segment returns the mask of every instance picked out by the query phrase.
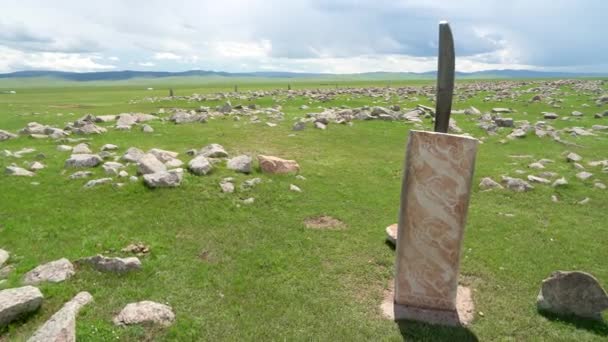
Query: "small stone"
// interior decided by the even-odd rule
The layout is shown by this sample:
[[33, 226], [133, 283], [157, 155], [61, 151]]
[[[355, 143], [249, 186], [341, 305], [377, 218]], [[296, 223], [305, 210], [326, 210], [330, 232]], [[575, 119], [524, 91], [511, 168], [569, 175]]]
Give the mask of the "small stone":
[[120, 163], [116, 162], [105, 162], [102, 166], [106, 174], [111, 175], [118, 175], [120, 169], [124, 168], [124, 165]]
[[498, 189], [503, 189], [503, 186], [499, 184], [499, 183], [488, 177], [483, 177], [485, 178], [482, 178], [480, 183], [479, 186], [481, 190], [485, 190], [497, 188]]
[[73, 147], [72, 152], [74, 154], [91, 154], [92, 152], [88, 146], [88, 145], [84, 143], [81, 143]]
[[227, 168], [235, 171], [247, 174], [251, 172], [252, 170], [252, 159], [250, 156], [246, 155], [241, 155], [228, 160], [227, 164]]
[[602, 319], [601, 313], [608, 308], [608, 296], [595, 277], [588, 273], [577, 271], [556, 271], [548, 278], [543, 280], [540, 292], [537, 299], [537, 306], [539, 310], [546, 311], [562, 315], [575, 315], [580, 317], [598, 320]]
[[93, 172], [89, 171], [78, 171], [74, 173], [68, 178], [73, 179], [78, 179], [87, 178], [91, 176]]
[[552, 186], [555, 187], [563, 186], [568, 184], [567, 180], [563, 177], [561, 177], [553, 182]]
[[131, 253], [139, 255], [144, 255], [149, 253], [150, 251], [150, 247], [142, 243], [133, 243], [135, 244], [130, 244], [121, 250], [122, 252]]
[[298, 192], [302, 192], [302, 190], [297, 186], [293, 184], [290, 184], [289, 190], [291, 191]]
[[198, 156], [191, 160], [188, 164], [188, 169], [193, 173], [197, 175], [205, 175], [209, 173], [213, 169], [213, 165], [210, 162], [206, 157], [202, 155], [198, 155]]
[[506, 187], [511, 190], [518, 192], [525, 192], [534, 189], [534, 187], [527, 182], [519, 178], [503, 177], [503, 183], [506, 183]]
[[227, 193], [233, 193], [235, 189], [235, 187], [233, 183], [229, 182], [220, 182], [219, 186], [220, 185], [222, 192]]
[[142, 301], [135, 303], [131, 303], [125, 306], [118, 315], [114, 317], [113, 321], [115, 325], [127, 325], [147, 323], [152, 323], [164, 326], [169, 326], [174, 323], [175, 317], [172, 308], [166, 305], [150, 301]]
[[113, 144], [105, 144], [101, 147], [101, 151], [113, 151], [118, 149], [118, 146]]
[[253, 204], [255, 200], [253, 197], [249, 197], [251, 198], [248, 198], [242, 201], [243, 203], [244, 204], [248, 204], [246, 205]]
[[143, 151], [139, 149], [134, 147], [130, 147], [125, 153], [122, 157], [121, 159], [127, 162], [138, 162], [145, 154]]
[[25, 287], [13, 288], [0, 291], [0, 327], [3, 327], [16, 320], [38, 310], [42, 304], [43, 296], [38, 288], [31, 286], [23, 286]]
[[73, 154], [65, 163], [65, 167], [94, 167], [98, 165], [102, 162], [102, 158], [100, 156], [92, 154]]
[[10, 253], [8, 251], [1, 249], [0, 250], [0, 269], [10, 257]]
[[293, 131], [300, 131], [305, 129], [306, 127], [306, 123], [304, 122], [299, 121], [294, 124], [292, 128]]
[[544, 178], [531, 175], [528, 175], [527, 177], [528, 181], [536, 183], [546, 184], [550, 184], [552, 182], [549, 180]]
[[559, 117], [556, 113], [548, 112], [544, 112], [543, 114], [543, 118], [553, 120], [558, 118]]
[[593, 177], [593, 174], [585, 171], [584, 171], [576, 174], [576, 177], [581, 180], [583, 181], [587, 180], [592, 177]]
[[161, 172], [166, 171], [166, 167], [154, 154], [148, 153], [140, 158], [138, 162], [138, 173], [143, 175]]
[[261, 169], [263, 173], [277, 174], [281, 174], [294, 172], [298, 172], [300, 168], [298, 164], [295, 160], [287, 160], [272, 156], [258, 155], [258, 161]]
[[27, 340], [29, 342], [46, 342], [50, 341], [61, 342], [67, 342], [76, 341], [76, 317], [81, 308], [85, 305], [94, 300], [91, 294], [87, 292], [79, 292], [73, 299], [68, 302], [57, 312], [42, 326], [36, 331], [32, 337]]
[[58, 260], [41, 265], [26, 273], [24, 277], [23, 283], [27, 285], [35, 285], [44, 282], [49, 282], [56, 283], [64, 281], [72, 277], [75, 273], [73, 265], [69, 260], [63, 258]]
[[112, 178], [103, 178], [99, 179], [96, 179], [88, 181], [84, 186], [84, 188], [91, 188], [99, 185], [111, 183], [112, 182]]
[[568, 162], [580, 162], [582, 159], [583, 158], [579, 155], [573, 152], [570, 152], [567, 156], [566, 158]]
[[557, 203], [559, 202], [559, 200], [557, 196], [556, 195], [552, 195], [551, 198], [552, 202]]
[[221, 158], [228, 157], [228, 153], [224, 150], [223, 146], [218, 144], [211, 144], [202, 148], [198, 153], [198, 154], [208, 158]]
[[588, 197], [585, 198], [577, 203], [580, 205], [584, 205], [590, 202], [590, 198]]
[[19, 176], [32, 177], [36, 174], [32, 172], [22, 168], [12, 165], [6, 167], [5, 172], [7, 175], [14, 176]]
[[8, 131], [0, 130], [0, 141], [4, 141], [9, 139], [13, 139], [18, 137], [17, 135], [9, 132]]
[[128, 177], [129, 175], [127, 171], [123, 170], [121, 170], [118, 174], [119, 177], [124, 178]]
[[133, 182], [137, 182], [139, 180], [137, 176], [130, 176], [129, 179], [129, 181]]
[[256, 185], [261, 183], [262, 182], [261, 178], [254, 178], [246, 181], [242, 183], [242, 188], [247, 189], [252, 188]]
[[594, 183], [594, 187], [598, 189], [605, 190], [607, 188], [605, 184], [599, 182], [595, 182], [597, 183]]
[[579, 163], [573, 163], [573, 165], [576, 169], [580, 170], [584, 170], [585, 169], [583, 165]]
[[536, 163], [529, 164], [528, 167], [534, 169], [544, 169], [545, 167], [542, 163], [538, 162], [534, 162]]
[[326, 129], [326, 125], [319, 121], [315, 121], [314, 123], [314, 127], [318, 129], [324, 130]]
[[387, 239], [391, 244], [396, 245], [397, 238], [398, 234], [398, 224], [395, 223], [387, 227], [386, 228]]
[[153, 133], [154, 131], [153, 127], [149, 126], [151, 125], [145, 124], [141, 127], [142, 132], [147, 133]]
[[96, 256], [85, 258], [78, 260], [78, 264], [79, 263], [87, 264], [91, 266], [95, 269], [101, 272], [122, 273], [126, 273], [132, 271], [141, 270], [141, 264], [140, 260], [136, 257], [119, 258], [117, 257], [106, 257], [102, 255], [96, 255]]
[[58, 145], [57, 148], [58, 151], [65, 152], [72, 151], [73, 148], [71, 146], [67, 145]]

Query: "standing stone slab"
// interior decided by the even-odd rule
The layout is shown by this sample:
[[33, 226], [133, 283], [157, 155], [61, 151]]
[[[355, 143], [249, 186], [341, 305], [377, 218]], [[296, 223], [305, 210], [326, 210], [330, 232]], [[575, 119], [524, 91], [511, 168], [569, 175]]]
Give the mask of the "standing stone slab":
[[398, 231], [395, 291], [395, 303], [407, 307], [455, 312], [456, 308], [460, 254], [469, 201], [478, 140], [468, 137], [434, 132], [410, 131], [405, 166]]
[[57, 312], [42, 326], [40, 327], [28, 341], [29, 342], [72, 342], [76, 341], [76, 317], [81, 308], [85, 305], [91, 302], [93, 298], [91, 294], [87, 292], [79, 292], [73, 299], [68, 302]]
[[19, 287], [0, 291], [0, 328], [19, 318], [24, 315], [28, 314], [37, 310], [41, 305], [44, 297], [37, 287], [29, 286]]

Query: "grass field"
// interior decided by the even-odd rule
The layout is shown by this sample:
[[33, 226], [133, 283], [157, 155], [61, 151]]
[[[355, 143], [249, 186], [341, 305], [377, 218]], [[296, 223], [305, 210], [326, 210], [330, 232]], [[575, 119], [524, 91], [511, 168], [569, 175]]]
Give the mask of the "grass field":
[[[107, 185], [84, 190], [84, 180], [68, 180], [71, 169], [62, 174], [69, 152], [56, 151], [57, 142], [22, 137], [0, 143], [0, 151], [32, 147], [46, 155], [46, 167], [33, 178], [0, 175], [0, 248], [10, 251], [16, 269], [0, 289], [19, 286], [24, 274], [39, 264], [64, 257], [72, 260], [101, 253], [123, 257], [120, 249], [133, 242], [149, 244], [152, 253], [142, 258], [143, 270], [123, 276], [102, 273], [83, 267], [67, 282], [39, 286], [46, 297], [41, 310], [32, 317], [0, 331], [0, 340], [23, 340], [79, 291], [89, 291], [95, 300], [78, 315], [77, 334], [80, 341], [203, 340], [303, 340], [328, 341], [467, 340], [521, 340], [581, 341], [604, 340], [608, 337], [607, 324], [541, 316], [534, 305], [541, 281], [555, 270], [583, 270], [593, 274], [608, 287], [608, 223], [608, 193], [574, 177], [578, 171], [564, 160], [563, 151], [575, 151], [587, 161], [608, 159], [608, 134], [564, 138], [585, 147], [571, 147], [533, 136], [501, 143], [510, 130], [506, 128], [480, 145], [462, 257], [461, 280], [472, 286], [476, 309], [475, 322], [467, 329], [443, 328], [416, 323], [397, 324], [382, 317], [379, 306], [393, 276], [394, 252], [385, 242], [384, 228], [397, 220], [405, 144], [411, 123], [357, 120], [353, 126], [330, 124], [325, 131], [309, 128], [299, 132], [292, 132], [293, 119], [324, 106], [398, 105], [413, 109], [418, 103], [433, 105], [427, 100], [339, 97], [327, 103], [310, 102], [301, 96], [290, 100], [266, 97], [254, 101], [265, 108], [279, 101], [286, 118], [277, 127], [219, 119], [203, 124], [178, 125], [153, 120], [154, 134], [109, 130], [107, 134], [90, 137], [94, 152], [107, 142], [120, 146], [119, 155], [132, 145], [144, 150], [155, 147], [178, 152], [183, 162], [189, 160], [184, 151], [214, 143], [222, 144], [230, 154], [267, 154], [298, 160], [306, 180], [261, 174], [258, 169], [250, 176], [236, 174], [220, 165], [210, 176], [186, 175], [180, 188], [148, 190], [140, 181], [118, 188]], [[52, 86], [47, 82], [19, 87], [16, 94], [0, 94], [0, 129], [15, 132], [31, 121], [61, 127], [87, 113], [157, 112], [158, 108], [216, 106], [220, 101], [196, 102], [181, 101], [128, 103], [149, 96], [165, 96], [170, 85], [178, 95], [232, 90], [233, 84], [215, 82], [209, 85], [181, 84], [176, 79], [169, 84], [155, 83], [153, 91], [140, 84], [113, 84]], [[515, 120], [542, 121], [541, 111], [553, 111], [564, 116], [577, 109], [586, 114], [579, 120], [550, 122], [557, 128], [608, 123], [608, 117], [593, 119], [593, 114], [607, 108], [596, 108], [592, 97], [564, 88], [562, 109], [555, 109], [544, 103], [528, 103], [529, 96], [507, 102], [483, 102], [484, 93], [453, 106], [460, 110], [472, 105], [485, 112], [496, 106], [516, 108]], [[483, 192], [477, 187], [480, 178], [488, 176], [498, 180], [503, 173], [517, 178], [516, 169], [529, 171], [526, 165], [543, 157], [556, 161], [547, 168], [567, 178], [570, 185], [557, 189], [539, 184], [531, 192], [515, 193], [507, 190]], [[152, 300], [172, 305], [178, 319], [167, 330], [153, 327], [115, 327], [110, 320], [127, 302]], [[240, 183], [247, 178], [260, 177], [264, 182], [248, 192], [221, 193], [218, 184], [222, 178], [232, 176]], [[342, 220], [347, 228], [339, 230], [312, 230], [304, 227], [305, 218], [326, 214]], [[455, 115], [459, 126], [475, 137], [485, 137], [474, 116]], [[285, 88], [288, 81], [239, 84], [239, 91]], [[0, 168], [34, 159], [35, 153], [20, 159], [0, 156]], [[312, 81], [291, 84], [294, 89], [334, 87]], [[599, 168], [589, 168], [596, 179], [608, 185], [608, 175]], [[339, 87], [386, 86], [387, 82], [349, 84], [341, 81]], [[432, 84], [428, 81], [401, 81], [390, 86]], [[532, 159], [511, 159], [509, 155], [532, 154]], [[242, 198], [256, 197], [253, 205], [241, 205]], [[290, 183], [300, 186], [302, 193], [289, 192]], [[105, 177], [101, 168], [96, 168], [95, 178]], [[586, 197], [591, 199], [585, 206], [576, 203]], [[310, 111], [299, 110], [302, 103], [311, 106]], [[553, 193], [559, 196], [560, 203], [550, 201]], [[429, 119], [423, 125], [432, 128]]]

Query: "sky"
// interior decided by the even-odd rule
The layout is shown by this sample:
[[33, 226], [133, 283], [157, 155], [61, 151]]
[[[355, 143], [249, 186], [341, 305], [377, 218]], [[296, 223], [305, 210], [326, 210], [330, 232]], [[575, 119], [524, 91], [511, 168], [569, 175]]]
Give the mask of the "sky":
[[608, 72], [608, 49], [605, 18], [608, 11], [608, 0], [598, 0], [324, 0], [115, 0], [93, 1], [71, 0], [0, 0], [0, 73], [27, 70], [53, 70], [82, 72], [130, 70], [181, 71], [197, 69], [234, 72], [281, 71], [324, 73], [399, 72], [422, 72], [435, 70], [439, 20], [449, 21], [453, 31], [456, 49], [456, 70], [466, 72], [496, 69], [519, 69], [579, 72]]

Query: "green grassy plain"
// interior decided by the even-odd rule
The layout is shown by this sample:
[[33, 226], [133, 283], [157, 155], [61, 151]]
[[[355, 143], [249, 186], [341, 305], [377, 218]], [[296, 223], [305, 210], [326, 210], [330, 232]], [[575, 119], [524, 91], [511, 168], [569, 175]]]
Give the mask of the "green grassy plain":
[[[599, 341], [608, 338], [607, 324], [544, 317], [536, 311], [535, 302], [541, 280], [556, 270], [583, 270], [593, 274], [608, 287], [608, 210], [607, 193], [575, 178], [577, 171], [561, 154], [573, 150], [587, 161], [608, 159], [608, 135], [565, 138], [585, 147], [570, 147], [531, 135], [523, 139], [499, 143], [511, 130], [502, 130], [498, 136], [488, 137], [480, 146], [462, 256], [461, 279], [473, 287], [477, 318], [468, 329], [443, 328], [417, 323], [398, 324], [382, 318], [379, 306], [393, 276], [394, 252], [385, 242], [385, 227], [397, 221], [405, 143], [411, 123], [357, 120], [353, 126], [330, 124], [325, 132], [310, 128], [296, 133], [291, 130], [294, 119], [323, 106], [399, 105], [408, 109], [427, 100], [340, 97], [322, 104], [299, 97], [289, 100], [264, 97], [254, 102], [265, 107], [279, 103], [287, 118], [276, 127], [217, 118], [205, 124], [150, 123], [155, 133], [117, 131], [109, 127], [107, 134], [90, 137], [94, 152], [107, 142], [120, 146], [119, 155], [132, 146], [145, 150], [155, 147], [180, 152], [180, 160], [189, 161], [184, 151], [214, 143], [222, 144], [230, 154], [269, 154], [299, 161], [305, 181], [292, 176], [240, 175], [220, 166], [207, 176], [186, 175], [180, 188], [149, 190], [140, 182], [117, 188], [107, 185], [84, 190], [84, 180], [69, 180], [63, 166], [70, 153], [56, 151], [56, 141], [24, 138], [0, 142], [0, 149], [15, 150], [30, 146], [45, 154], [47, 167], [32, 178], [0, 175], [0, 247], [11, 252], [16, 270], [0, 289], [19, 286], [22, 276], [36, 265], [63, 257], [72, 260], [101, 253], [112, 256], [125, 256], [119, 250], [134, 241], [149, 244], [152, 253], [142, 258], [143, 270], [123, 276], [99, 273], [83, 266], [71, 280], [39, 286], [46, 297], [41, 310], [30, 318], [0, 331], [0, 340], [22, 341], [79, 291], [90, 291], [96, 300], [81, 311], [76, 324], [79, 341], [203, 340], [368, 341], [425, 340]], [[130, 100], [166, 95], [170, 86], [178, 96], [232, 90], [234, 82], [201, 84], [173, 80], [166, 82], [139, 83], [53, 85], [48, 81], [18, 85], [0, 82], [1, 91], [14, 85], [18, 94], [0, 94], [0, 128], [14, 132], [32, 121], [59, 127], [88, 113], [156, 112], [159, 108], [213, 106], [220, 103], [179, 101], [129, 104]], [[501, 103], [483, 102], [483, 95], [453, 105], [456, 110], [473, 105], [485, 112], [496, 106], [515, 108], [515, 120], [542, 121], [541, 111], [553, 111], [564, 116], [577, 109], [586, 114], [579, 120], [549, 122], [557, 128], [608, 123], [608, 118], [594, 119], [593, 114], [607, 108], [596, 108], [592, 98], [564, 88], [562, 109], [552, 109], [545, 103], [528, 103], [529, 97]], [[527, 170], [527, 164], [542, 158], [554, 159], [547, 169], [565, 176], [571, 184], [561, 189], [540, 185], [528, 193], [514, 193], [506, 190], [483, 192], [478, 189], [479, 178], [489, 176], [498, 181], [503, 173], [517, 178], [516, 169]], [[168, 330], [151, 327], [115, 327], [110, 320], [125, 304], [141, 300], [152, 300], [172, 305], [178, 319]], [[258, 83], [239, 81], [239, 91], [280, 88], [291, 82], [293, 89], [335, 87], [331, 82], [271, 80]], [[303, 219], [324, 214], [341, 219], [348, 228], [340, 230], [312, 230], [304, 228]], [[486, 137], [473, 116], [455, 115], [459, 126], [476, 137]], [[237, 179], [236, 194], [222, 194], [217, 183], [229, 175]], [[264, 182], [248, 192], [237, 190], [243, 180], [260, 176]], [[370, 82], [338, 82], [339, 87], [386, 86], [386, 81]], [[32, 161], [36, 152], [21, 159], [0, 156], [0, 170], [14, 162]], [[608, 185], [608, 174], [590, 168], [596, 179]], [[429, 81], [399, 81], [390, 85], [433, 84]], [[246, 197], [256, 197], [254, 205], [238, 205]], [[302, 194], [287, 190], [292, 182], [303, 189]], [[533, 160], [508, 157], [521, 154], [533, 155]], [[101, 168], [96, 168], [94, 178], [105, 177]], [[584, 206], [576, 203], [587, 196], [592, 200]], [[560, 203], [551, 202], [552, 193], [560, 196]], [[310, 111], [299, 110], [302, 104], [310, 105]]]

